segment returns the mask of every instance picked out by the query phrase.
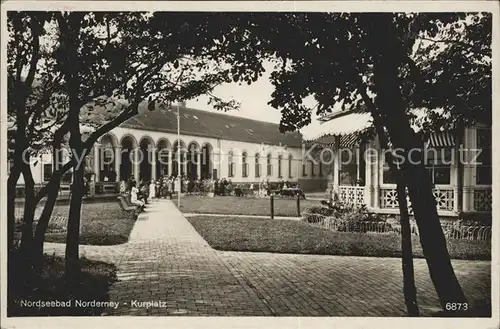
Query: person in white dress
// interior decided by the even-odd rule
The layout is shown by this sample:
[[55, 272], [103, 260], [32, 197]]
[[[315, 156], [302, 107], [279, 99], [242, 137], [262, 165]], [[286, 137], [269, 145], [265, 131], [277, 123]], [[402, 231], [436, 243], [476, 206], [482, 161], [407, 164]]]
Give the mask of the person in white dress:
[[181, 191], [181, 183], [180, 178], [179, 176], [175, 178], [174, 183], [174, 190], [175, 192], [180, 193]]
[[125, 194], [126, 192], [126, 183], [123, 179], [120, 184], [120, 194]]
[[132, 183], [132, 188], [130, 193], [131, 195], [131, 203], [139, 207], [144, 208], [145, 204], [144, 202], [138, 199], [138, 195], [139, 191], [137, 187], [135, 182]]
[[149, 201], [156, 199], [156, 185], [154, 181], [152, 179], [149, 184]]

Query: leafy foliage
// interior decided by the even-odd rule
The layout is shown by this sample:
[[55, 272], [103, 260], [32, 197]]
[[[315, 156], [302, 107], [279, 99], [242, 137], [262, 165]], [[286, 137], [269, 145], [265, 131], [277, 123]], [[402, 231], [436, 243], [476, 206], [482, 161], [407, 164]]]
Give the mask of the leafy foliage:
[[[357, 109], [366, 110], [366, 105], [360, 95], [364, 93], [375, 96], [373, 66], [381, 55], [379, 41], [387, 37], [379, 26], [391, 19], [398, 43], [394, 45], [394, 55], [400, 63], [401, 90], [408, 109], [415, 107], [429, 108], [428, 122], [415, 121], [426, 130], [434, 130], [453, 126], [457, 118], [469, 122], [491, 120], [491, 14], [487, 13], [264, 13], [251, 13], [246, 18], [245, 23], [240, 22], [240, 29], [245, 31], [237, 44], [259, 44], [258, 57], [273, 62], [274, 66], [271, 77], [274, 88], [269, 104], [282, 112], [281, 130], [286, 131], [299, 129], [309, 124], [314, 110], [319, 116], [329, 113], [335, 104], [341, 104], [342, 109]], [[309, 107], [302, 101], [311, 95], [317, 103], [313, 108]], [[469, 89], [471, 80], [479, 82]], [[409, 111], [408, 119], [415, 119]], [[443, 108], [436, 113], [435, 108]]]

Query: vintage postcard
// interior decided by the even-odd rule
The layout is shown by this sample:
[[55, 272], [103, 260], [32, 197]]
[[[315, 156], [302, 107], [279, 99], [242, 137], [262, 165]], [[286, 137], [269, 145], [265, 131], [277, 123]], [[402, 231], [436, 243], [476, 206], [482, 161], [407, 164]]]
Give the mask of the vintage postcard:
[[495, 126], [498, 122], [498, 80], [499, 3], [491, 1], [452, 2], [308, 1], [176, 1], [140, 2], [114, 1], [7, 1], [2, 3], [1, 132], [2, 289], [1, 328], [120, 326], [240, 328], [369, 327], [407, 326], [495, 328], [499, 326], [498, 193], [494, 181], [500, 182]]

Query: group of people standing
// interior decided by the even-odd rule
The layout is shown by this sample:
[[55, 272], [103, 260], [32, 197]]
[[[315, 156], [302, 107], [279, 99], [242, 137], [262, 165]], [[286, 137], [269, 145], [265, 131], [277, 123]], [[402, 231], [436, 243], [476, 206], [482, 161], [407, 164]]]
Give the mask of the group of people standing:
[[233, 191], [233, 184], [231, 180], [227, 180], [226, 178], [221, 178], [223, 179], [216, 179], [214, 182], [214, 195], [220, 196], [231, 195]]
[[150, 202], [154, 199], [166, 198], [171, 197], [174, 191], [184, 190], [186, 188], [181, 188], [181, 184], [185, 185], [189, 182], [183, 177], [177, 178], [173, 176], [162, 176], [155, 180], [148, 180], [150, 181], [140, 180], [138, 183], [132, 174], [126, 181], [122, 180], [120, 184], [120, 194], [126, 194], [130, 195], [130, 202], [135, 205], [144, 208], [146, 204]]
[[[171, 197], [174, 192], [179, 192], [189, 194], [199, 192], [213, 192], [213, 195], [220, 196], [229, 196], [234, 194], [238, 196], [243, 195], [242, 188], [239, 184], [234, 188], [232, 180], [224, 178], [213, 180], [207, 179], [201, 180], [188, 178], [185, 176], [177, 177], [165, 175], [156, 180], [145, 181], [140, 179], [139, 184], [132, 175], [127, 181], [122, 180], [120, 186], [120, 194], [129, 194], [131, 203], [143, 209], [145, 208], [146, 204], [154, 199], [166, 198]], [[282, 181], [273, 187], [269, 180], [260, 180], [257, 190], [255, 185], [250, 183], [250, 190], [258, 197], [267, 197], [277, 188], [280, 194], [285, 190], [293, 186], [288, 182]], [[299, 192], [303, 197], [303, 191]]]

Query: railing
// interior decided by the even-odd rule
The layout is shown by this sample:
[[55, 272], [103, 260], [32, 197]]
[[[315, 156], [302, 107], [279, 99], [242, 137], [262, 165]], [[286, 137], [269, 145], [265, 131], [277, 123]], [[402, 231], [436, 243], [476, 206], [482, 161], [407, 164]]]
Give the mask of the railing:
[[442, 227], [446, 237], [449, 239], [475, 240], [486, 241], [490, 241], [492, 232], [491, 230], [491, 226], [469, 226], [447, 225], [442, 225]]
[[[399, 207], [398, 196], [396, 188], [380, 188], [380, 208], [390, 208], [390, 209], [394, 208], [394, 209]], [[407, 195], [407, 202], [409, 207], [411, 207], [411, 203]]]
[[[307, 222], [311, 225], [339, 232], [372, 233], [394, 233], [400, 235], [401, 233], [401, 226], [398, 224], [393, 224], [385, 222], [366, 222], [360, 221], [356, 222], [340, 221], [334, 218], [318, 214], [304, 214], [304, 216], [308, 218]], [[486, 241], [491, 241], [491, 226], [468, 226], [452, 224], [442, 224], [443, 233], [447, 239], [473, 240]], [[411, 226], [411, 234], [418, 236], [419, 234], [418, 227], [412, 223]]]
[[116, 193], [119, 191], [119, 187], [117, 182], [97, 182], [96, 185], [96, 190], [99, 186], [99, 192], [97, 190], [96, 193], [111, 193], [111, 194]]
[[[433, 190], [433, 194], [436, 201], [437, 209], [440, 210], [446, 210], [450, 211], [454, 210], [455, 198], [455, 193], [453, 189], [445, 189], [435, 188]], [[397, 192], [396, 188], [380, 188], [380, 208], [398, 208], [399, 206]], [[411, 208], [411, 203], [407, 195], [407, 201], [410, 208]]]
[[364, 195], [365, 187], [363, 186], [338, 186], [338, 196], [340, 201], [347, 204], [357, 205], [361, 205], [365, 203], [364, 200]]

